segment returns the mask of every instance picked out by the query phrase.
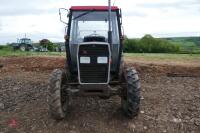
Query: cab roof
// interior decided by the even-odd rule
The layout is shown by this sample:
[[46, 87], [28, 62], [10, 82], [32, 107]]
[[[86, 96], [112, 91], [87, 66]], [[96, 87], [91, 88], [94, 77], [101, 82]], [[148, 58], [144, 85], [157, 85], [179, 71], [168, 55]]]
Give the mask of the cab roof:
[[[102, 11], [106, 11], [110, 8], [107, 6], [73, 6], [69, 9], [72, 10], [80, 11], [89, 10], [93, 10]], [[112, 6], [111, 9], [112, 10], [118, 10], [120, 9], [116, 6]]]

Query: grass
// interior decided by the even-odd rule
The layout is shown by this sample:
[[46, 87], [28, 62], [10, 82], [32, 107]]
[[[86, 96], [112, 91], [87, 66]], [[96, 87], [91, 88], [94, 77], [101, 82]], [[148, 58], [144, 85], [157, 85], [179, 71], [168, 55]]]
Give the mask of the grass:
[[131, 58], [144, 59], [150, 61], [152, 60], [157, 61], [161, 60], [161, 61], [166, 60], [170, 60], [174, 61], [173, 60], [177, 61], [178, 60], [182, 61], [187, 60], [195, 60], [200, 61], [200, 54], [162, 54], [146, 53], [126, 53], [125, 56], [125, 58]]
[[[146, 53], [126, 53], [124, 54], [125, 58], [130, 59], [143, 59], [149, 61], [164, 61], [168, 60], [173, 61], [173, 60], [175, 61], [179, 60], [180, 61], [191, 60], [195, 60], [200, 61], [200, 54], [164, 54]], [[23, 57], [30, 56], [28, 57], [35, 56], [58, 56], [65, 57], [65, 52], [33, 52], [25, 52], [9, 50], [0, 50], [0, 57], [9, 57], [16, 56]]]
[[60, 52], [62, 53], [58, 52], [26, 52], [16, 51], [4, 50], [0, 50], [0, 57], [16, 56], [23, 56], [21, 57], [25, 56], [23, 57], [28, 56], [63, 56], [64, 57], [65, 56], [65, 52]]

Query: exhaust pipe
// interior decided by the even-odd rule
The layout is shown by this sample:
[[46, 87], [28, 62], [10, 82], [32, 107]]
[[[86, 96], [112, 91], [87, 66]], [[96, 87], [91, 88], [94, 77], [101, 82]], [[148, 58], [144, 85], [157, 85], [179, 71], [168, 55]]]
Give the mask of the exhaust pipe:
[[108, 8], [109, 6], [108, 11], [108, 17], [109, 21], [108, 34], [108, 41], [110, 44], [111, 46], [112, 44], [112, 33], [111, 20], [111, 0], [108, 0]]

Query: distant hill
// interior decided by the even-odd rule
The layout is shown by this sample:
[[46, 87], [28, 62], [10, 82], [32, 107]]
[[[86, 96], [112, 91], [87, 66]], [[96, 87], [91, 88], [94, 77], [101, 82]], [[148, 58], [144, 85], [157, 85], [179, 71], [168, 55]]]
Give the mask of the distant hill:
[[196, 46], [200, 47], [200, 37], [171, 37], [167, 38], [163, 38], [161, 39], [165, 39], [171, 42], [171, 43], [175, 43], [180, 45], [183, 46], [189, 47], [192, 46]]
[[171, 37], [167, 38], [161, 38], [167, 40], [172, 43], [177, 44], [180, 46], [181, 53], [200, 53], [200, 37]]

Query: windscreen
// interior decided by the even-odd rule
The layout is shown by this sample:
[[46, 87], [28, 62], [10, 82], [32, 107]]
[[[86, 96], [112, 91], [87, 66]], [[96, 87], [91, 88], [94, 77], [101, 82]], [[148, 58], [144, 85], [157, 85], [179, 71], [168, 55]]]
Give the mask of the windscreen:
[[30, 39], [20, 39], [19, 43], [31, 44], [32, 43]]
[[[93, 11], [89, 12], [85, 11], [73, 11], [72, 16], [70, 39], [70, 44], [78, 44], [83, 42], [84, 38], [84, 37], [91, 36], [101, 36], [105, 37], [106, 41], [108, 41], [108, 23], [109, 25], [108, 18], [108, 12], [106, 11]], [[112, 29], [113, 44], [119, 44], [119, 38], [118, 27], [117, 16], [116, 12], [112, 12], [111, 17], [112, 23], [111, 21]]]

